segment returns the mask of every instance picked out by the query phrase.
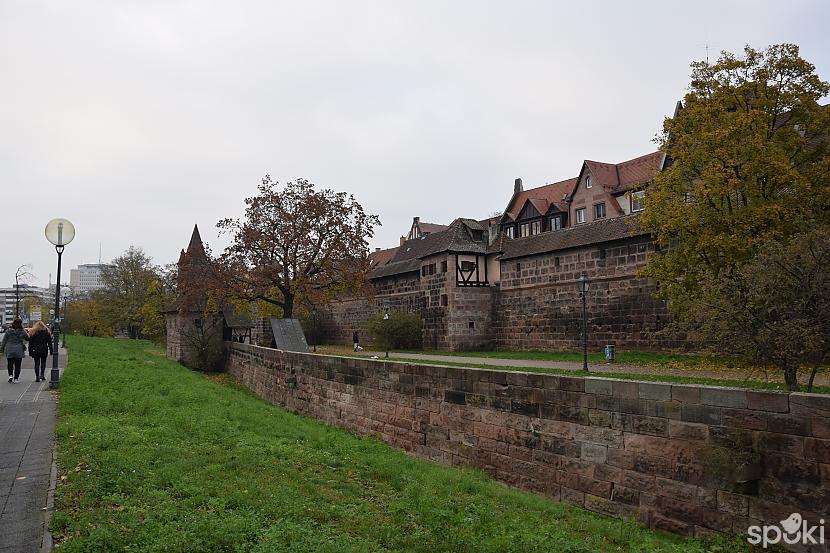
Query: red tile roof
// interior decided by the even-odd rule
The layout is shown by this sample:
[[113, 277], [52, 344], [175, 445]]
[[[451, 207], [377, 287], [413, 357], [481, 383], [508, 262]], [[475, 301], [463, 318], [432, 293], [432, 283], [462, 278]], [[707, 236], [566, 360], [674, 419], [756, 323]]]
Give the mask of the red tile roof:
[[[564, 211], [565, 209], [563, 201], [563, 197], [571, 193], [577, 180], [576, 178], [569, 179], [527, 190], [520, 193], [509, 207], [506, 214], [514, 220], [518, 217], [520, 211], [528, 199], [535, 200], [533, 203], [537, 210], [544, 214], [551, 203], [555, 204]], [[545, 207], [541, 211], [540, 207]]]
[[634, 159], [617, 164], [619, 179], [619, 183], [613, 191], [618, 192], [625, 191], [638, 185], [643, 184], [653, 179], [659, 171], [663, 156], [663, 152], [658, 151]]
[[430, 233], [439, 232], [447, 229], [450, 226], [446, 225], [424, 222], [419, 222], [418, 225], [422, 233]]
[[368, 257], [370, 266], [371, 269], [388, 264], [390, 260], [394, 257], [398, 250], [398, 247], [379, 250], [369, 253]]
[[610, 193], [617, 193], [624, 192], [639, 185], [644, 184], [653, 179], [659, 171], [664, 152], [657, 151], [634, 159], [615, 164], [586, 160], [585, 164], [590, 171], [593, 178], [593, 183], [601, 185]]

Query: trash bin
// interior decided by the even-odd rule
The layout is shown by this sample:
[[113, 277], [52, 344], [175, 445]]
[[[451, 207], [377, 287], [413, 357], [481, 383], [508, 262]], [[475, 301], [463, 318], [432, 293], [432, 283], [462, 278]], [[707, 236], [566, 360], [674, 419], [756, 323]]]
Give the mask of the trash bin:
[[615, 363], [615, 344], [607, 344], [604, 349], [605, 357], [607, 363]]

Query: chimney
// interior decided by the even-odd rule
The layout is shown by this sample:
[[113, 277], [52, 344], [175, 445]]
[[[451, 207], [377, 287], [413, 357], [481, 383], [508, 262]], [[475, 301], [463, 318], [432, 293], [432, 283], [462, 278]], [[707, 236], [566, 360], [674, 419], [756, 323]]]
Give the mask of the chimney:
[[416, 216], [417, 217], [413, 217], [413, 224], [416, 225], [419, 223], [420, 218]]
[[400, 239], [400, 247], [401, 245], [402, 247], [406, 240], [406, 238], [405, 236], [401, 236]]
[[518, 194], [522, 192], [523, 190], [522, 179], [520, 178], [516, 178], [514, 184], [514, 194]]
[[381, 248], [380, 247], [376, 247], [375, 250], [375, 252], [377, 252], [381, 251]]

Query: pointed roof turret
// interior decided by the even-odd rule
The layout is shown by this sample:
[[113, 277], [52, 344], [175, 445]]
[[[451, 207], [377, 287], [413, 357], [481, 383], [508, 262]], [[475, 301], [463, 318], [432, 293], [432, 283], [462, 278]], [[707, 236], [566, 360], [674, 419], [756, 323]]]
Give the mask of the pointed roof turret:
[[205, 251], [201, 237], [199, 231], [198, 226], [199, 225], [195, 224], [189, 244], [186, 252], [189, 256], [193, 256], [195, 254], [199, 257], [206, 257]]

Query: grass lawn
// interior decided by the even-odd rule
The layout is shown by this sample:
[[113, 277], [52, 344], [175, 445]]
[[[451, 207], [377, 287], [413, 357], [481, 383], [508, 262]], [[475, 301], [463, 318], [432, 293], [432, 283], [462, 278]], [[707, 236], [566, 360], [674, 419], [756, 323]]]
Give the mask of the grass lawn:
[[146, 342], [69, 336], [69, 364], [61, 385], [58, 432], [60, 474], [52, 532], [61, 537], [60, 551], [292, 551], [342, 551], [645, 552], [725, 552], [750, 551], [741, 537], [694, 540], [656, 532], [505, 487], [479, 472], [442, 467], [410, 457], [374, 439], [363, 438], [286, 411], [261, 400], [226, 376], [204, 376], [165, 359], [162, 351]]
[[[715, 365], [705, 365], [702, 360], [694, 361], [694, 355], [667, 355], [644, 352], [636, 353], [643, 359], [666, 357], [665, 367], [683, 368], [691, 376], [683, 376], [656, 372], [630, 373], [619, 373], [526, 366], [519, 367], [490, 364], [486, 365], [466, 362], [424, 360], [413, 357], [407, 357], [406, 353], [414, 353], [458, 357], [476, 357], [492, 359], [510, 359], [554, 361], [573, 361], [566, 356], [578, 355], [570, 353], [532, 352], [458, 352], [402, 350], [391, 356], [388, 360], [433, 365], [513, 371], [537, 372], [548, 374], [559, 374], [571, 376], [592, 376], [606, 378], [660, 382], [746, 388], [779, 391], [787, 391], [786, 384], [749, 379], [738, 380], [729, 378], [693, 376], [696, 369], [718, 370], [726, 367]], [[354, 353], [350, 346], [334, 345], [320, 346], [320, 353], [331, 355], [366, 357], [366, 355]], [[806, 370], [799, 373], [799, 381], [802, 385], [802, 391], [806, 391], [806, 383], [809, 375]], [[830, 386], [814, 386], [812, 393], [830, 394]], [[670, 365], [668, 359], [675, 357], [686, 359], [684, 366]], [[600, 363], [599, 357], [592, 362]], [[636, 363], [628, 359], [625, 363]], [[583, 358], [579, 357], [576, 361], [581, 362]], [[554, 358], [563, 355], [562, 359]], [[660, 366], [655, 363], [650, 366]]]
[[[616, 356], [616, 363], [649, 366], [663, 366], [693, 368], [741, 368], [745, 366], [736, 359], [731, 357], [705, 354], [678, 354], [640, 351], [622, 352], [617, 351]], [[467, 357], [497, 358], [506, 359], [554, 361], [583, 362], [583, 352], [506, 351], [484, 351], [450, 352], [423, 350], [425, 351], [407, 350], [406, 353], [418, 353]], [[588, 358], [590, 363], [605, 363], [604, 353], [589, 353]]]

